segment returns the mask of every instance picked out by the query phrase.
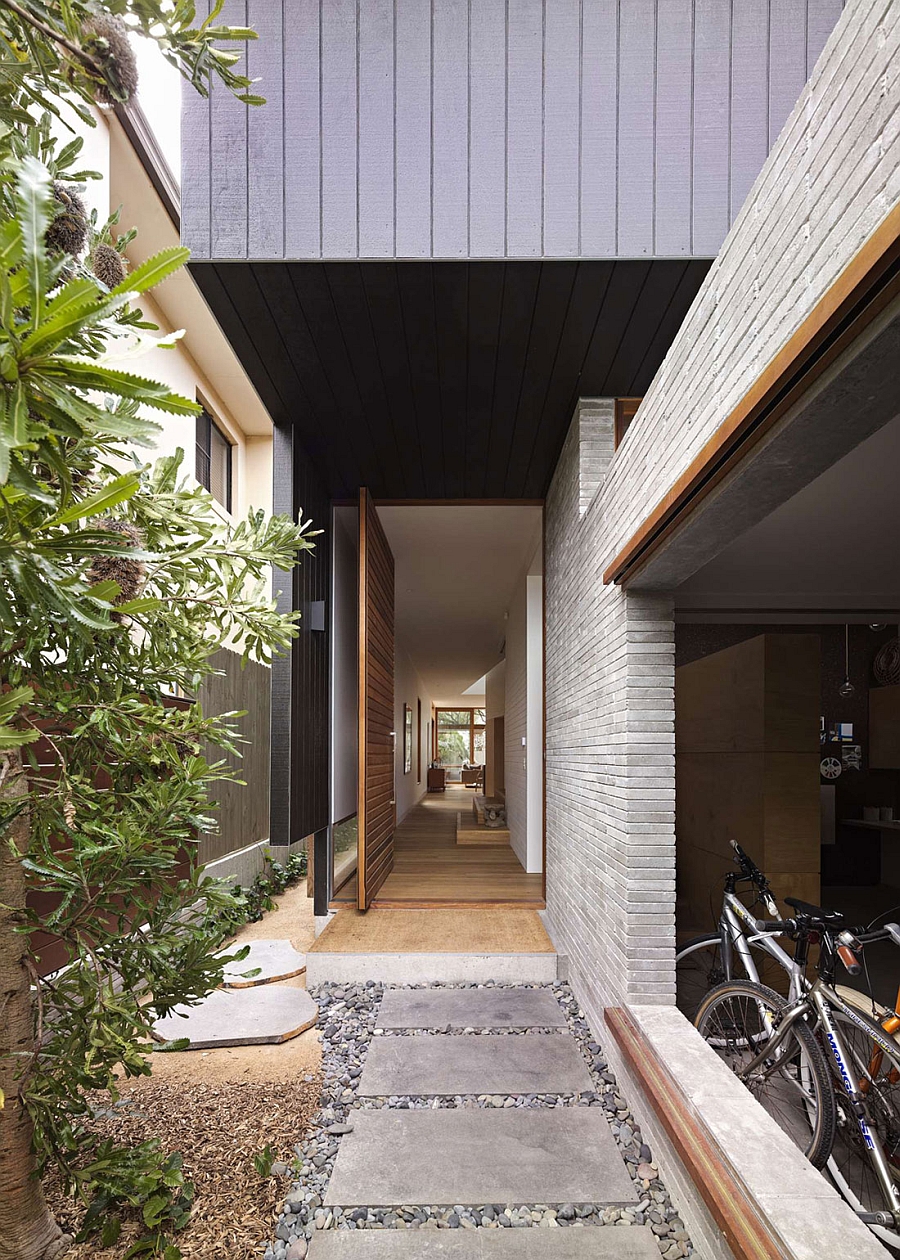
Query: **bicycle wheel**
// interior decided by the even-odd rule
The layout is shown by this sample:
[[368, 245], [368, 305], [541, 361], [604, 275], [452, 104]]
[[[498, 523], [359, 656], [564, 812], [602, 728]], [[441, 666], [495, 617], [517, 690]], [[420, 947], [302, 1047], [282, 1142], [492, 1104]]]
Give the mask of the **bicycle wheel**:
[[[895, 1055], [887, 1056], [861, 1028], [840, 1011], [832, 1008], [831, 1014], [854, 1069], [855, 1082], [865, 1097], [867, 1120], [880, 1138], [895, 1185], [900, 1189], [900, 1044]], [[837, 1135], [827, 1168], [838, 1189], [856, 1211], [892, 1211], [892, 1206], [878, 1179], [844, 1089], [836, 1089], [837, 1117]], [[900, 1231], [874, 1225], [869, 1228], [884, 1244], [900, 1250]], [[831, 1057], [832, 1070], [837, 1076], [837, 1065]], [[864, 1013], [871, 1017], [871, 1008]]]
[[815, 1167], [823, 1168], [831, 1152], [836, 1122], [836, 1106], [825, 1054], [802, 1019], [793, 1025], [782, 1043], [749, 1078], [742, 1077], [746, 1067], [764, 1048], [788, 1003], [768, 987], [748, 981], [737, 980], [716, 986], [701, 1003], [695, 1022], [697, 1029], [779, 1125], [800, 1148]]
[[[710, 990], [726, 980], [722, 956], [720, 935], [711, 933], [688, 940], [676, 953], [676, 1005], [693, 1022], [703, 999]], [[771, 955], [754, 942], [748, 941], [758, 975], [765, 975], [764, 969], [772, 966]], [[733, 971], [738, 973], [739, 978], [753, 979], [746, 972], [738, 952], [733, 951]]]

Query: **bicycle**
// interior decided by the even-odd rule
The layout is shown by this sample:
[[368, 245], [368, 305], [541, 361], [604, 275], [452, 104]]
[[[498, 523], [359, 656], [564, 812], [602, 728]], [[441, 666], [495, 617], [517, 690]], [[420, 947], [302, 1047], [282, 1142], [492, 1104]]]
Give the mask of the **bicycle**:
[[[900, 946], [900, 927], [892, 922], [870, 933], [843, 928], [843, 915], [788, 897], [785, 902], [795, 911], [793, 918], [756, 921], [756, 934], [787, 934], [796, 942], [792, 971], [803, 991], [789, 1001], [754, 981], [731, 979], [713, 989], [699, 1007], [695, 1025], [818, 1168], [825, 1164], [845, 1198], [880, 1240], [900, 1249], [900, 1044], [889, 1029], [859, 1008], [863, 996], [834, 985], [837, 958], [852, 977], [861, 973], [860, 953], [866, 944], [889, 939]], [[810, 945], [817, 942], [820, 948], [815, 981], [805, 980]], [[900, 1027], [900, 1018], [888, 1016], [889, 1025]], [[829, 1084], [823, 1089], [822, 1068]]]
[[[760, 968], [754, 959], [754, 950], [761, 964], [766, 957], [773, 959], [790, 977], [789, 998], [799, 996], [801, 981], [796, 972], [794, 960], [778, 943], [773, 934], [761, 934], [756, 931], [757, 916], [752, 911], [760, 903], [771, 918], [778, 918], [779, 912], [767, 878], [735, 840], [730, 841], [741, 870], [727, 872], [717, 931], [694, 937], [676, 951], [676, 1001], [680, 1010], [693, 1022], [701, 1001], [710, 989], [733, 977], [736, 958], [748, 980], [760, 982]], [[738, 883], [749, 883], [757, 894], [749, 908], [737, 896]]]

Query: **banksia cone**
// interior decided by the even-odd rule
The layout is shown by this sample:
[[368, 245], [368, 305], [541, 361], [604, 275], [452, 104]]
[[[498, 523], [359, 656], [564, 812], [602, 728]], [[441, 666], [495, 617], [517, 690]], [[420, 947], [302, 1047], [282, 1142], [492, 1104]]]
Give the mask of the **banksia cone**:
[[112, 246], [104, 243], [99, 243], [93, 249], [90, 259], [90, 266], [93, 273], [110, 291], [115, 288], [125, 279], [126, 271], [123, 258]]
[[53, 194], [59, 208], [45, 235], [45, 239], [48, 249], [53, 252], [69, 254], [76, 257], [82, 253], [88, 241], [88, 217], [85, 205], [80, 196], [74, 189], [54, 180], [53, 187]]
[[94, 60], [104, 80], [94, 85], [95, 97], [103, 103], [111, 105], [128, 102], [138, 90], [138, 70], [136, 58], [130, 42], [127, 27], [119, 18], [106, 14], [94, 14], [89, 17], [82, 30], [81, 47]]
[[136, 598], [142, 593], [146, 579], [146, 569], [143, 562], [130, 556], [129, 552], [143, 546], [143, 538], [140, 530], [130, 523], [109, 518], [103, 518], [95, 523], [94, 528], [113, 534], [121, 535], [122, 541], [121, 551], [113, 555], [95, 557], [88, 570], [87, 576], [92, 583], [111, 580], [118, 583], [120, 590], [114, 602], [121, 604]]

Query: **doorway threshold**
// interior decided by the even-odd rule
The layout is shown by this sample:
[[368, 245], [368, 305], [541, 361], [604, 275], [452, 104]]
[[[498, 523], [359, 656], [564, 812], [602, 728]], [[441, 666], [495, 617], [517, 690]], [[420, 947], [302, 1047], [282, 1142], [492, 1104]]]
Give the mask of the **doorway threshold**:
[[404, 908], [373, 908], [364, 913], [347, 907], [341, 908], [314, 943], [307, 955], [307, 984], [372, 980], [388, 984], [505, 982], [510, 983], [549, 983], [557, 979], [557, 955], [536, 909], [528, 907], [498, 908], [481, 904], [476, 907]]

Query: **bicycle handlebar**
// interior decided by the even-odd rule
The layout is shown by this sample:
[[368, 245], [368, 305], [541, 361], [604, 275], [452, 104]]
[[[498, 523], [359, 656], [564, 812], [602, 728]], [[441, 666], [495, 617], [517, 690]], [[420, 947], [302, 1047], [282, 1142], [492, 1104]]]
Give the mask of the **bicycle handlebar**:
[[779, 920], [764, 920], [760, 919], [755, 921], [754, 927], [757, 932], [762, 933], [791, 933], [797, 930], [797, 922], [795, 919]]

